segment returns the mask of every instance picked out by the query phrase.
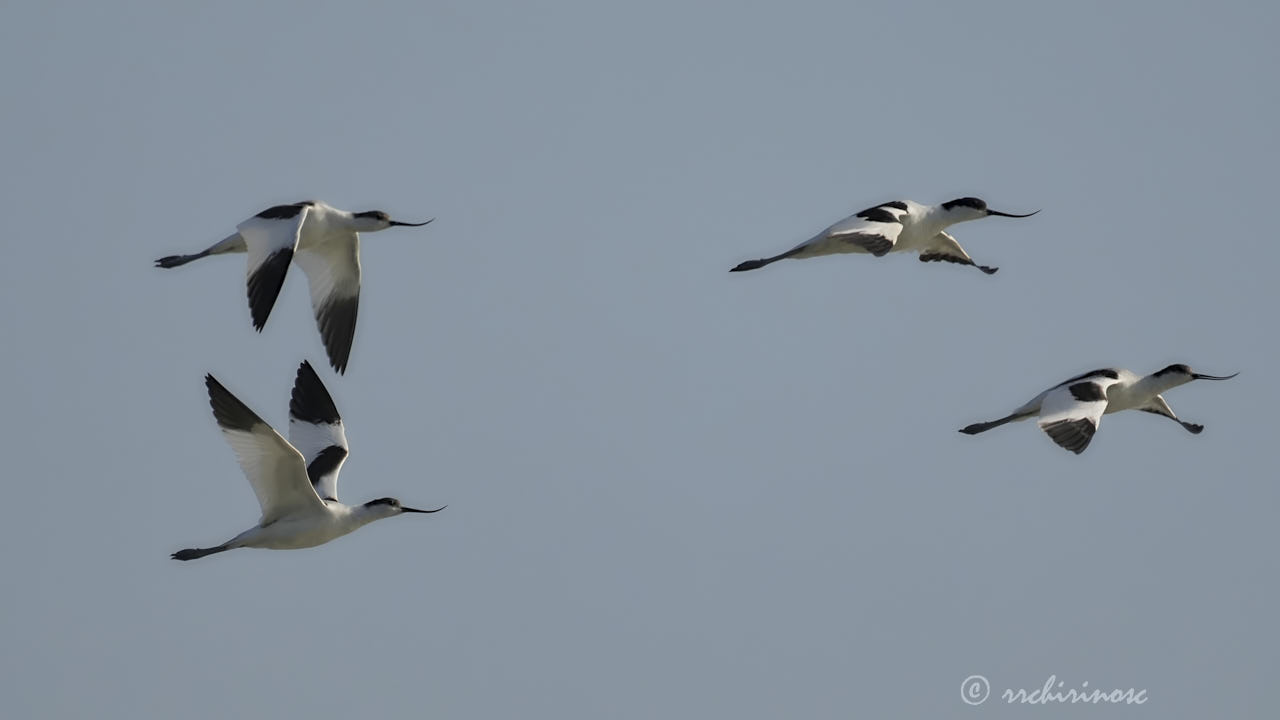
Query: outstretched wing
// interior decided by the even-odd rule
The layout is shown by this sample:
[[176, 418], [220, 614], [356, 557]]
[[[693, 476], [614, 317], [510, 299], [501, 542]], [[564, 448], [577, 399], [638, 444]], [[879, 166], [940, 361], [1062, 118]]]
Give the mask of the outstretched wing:
[[294, 259], [308, 277], [313, 310], [321, 337], [332, 367], [340, 373], [345, 373], [353, 342], [358, 309], [361, 280], [358, 233], [339, 230], [330, 234], [320, 243], [297, 252]]
[[226, 440], [232, 448], [243, 471], [254, 490], [262, 510], [261, 524], [266, 525], [281, 517], [300, 511], [320, 510], [324, 505], [313, 489], [307, 475], [302, 455], [272, 428], [226, 389], [211, 375], [206, 375], [206, 384], [214, 416]]
[[1097, 431], [1101, 418], [1107, 407], [1107, 389], [1119, 380], [1105, 375], [1094, 375], [1073, 379], [1048, 391], [1041, 402], [1038, 424], [1055, 443], [1068, 450], [1078, 454], [1084, 451]]
[[894, 201], [863, 210], [830, 226], [821, 233], [794, 248], [792, 257], [801, 258], [840, 253], [862, 252], [882, 256], [893, 250], [903, 226], [901, 220], [908, 212], [906, 203]]
[[260, 332], [263, 328], [280, 292], [297, 245], [301, 228], [309, 210], [309, 203], [274, 206], [239, 224], [237, 228], [247, 247], [248, 258], [247, 275], [248, 299], [254, 328]]
[[999, 268], [976, 264], [954, 238], [948, 233], [944, 231], [934, 236], [926, 246], [921, 249], [919, 259], [923, 262], [941, 261], [976, 267], [987, 274], [994, 274]]
[[303, 361], [298, 371], [289, 406], [290, 421], [289, 434], [290, 441], [304, 459], [309, 480], [319, 497], [327, 501], [337, 501], [337, 477], [348, 454], [348, 446], [341, 418], [330, 395], [309, 362]]

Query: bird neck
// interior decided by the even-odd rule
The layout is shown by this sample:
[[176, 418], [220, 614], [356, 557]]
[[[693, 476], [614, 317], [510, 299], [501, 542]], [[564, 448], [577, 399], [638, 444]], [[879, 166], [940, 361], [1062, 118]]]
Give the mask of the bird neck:
[[930, 222], [936, 226], [939, 232], [957, 223], [974, 220], [979, 218], [973, 216], [972, 213], [966, 212], [967, 208], [961, 207], [950, 210], [945, 209], [938, 205], [933, 207], [926, 214]]
[[1131, 392], [1152, 396], [1157, 395], [1174, 387], [1190, 382], [1191, 378], [1181, 373], [1167, 373], [1163, 375], [1152, 374], [1143, 377], [1133, 384]]
[[358, 505], [356, 506], [348, 507], [348, 514], [350, 522], [354, 523], [355, 527], [359, 527], [375, 521], [381, 519], [393, 516], [398, 513], [393, 509], [386, 505]]
[[921, 205], [913, 208], [907, 217], [910, 224], [912, 235], [930, 239], [950, 226], [968, 219], [954, 212], [948, 211], [939, 206]]
[[316, 221], [318, 225], [358, 232], [366, 229], [361, 218], [354, 217], [354, 213], [329, 206], [322, 203], [317, 203], [309, 209], [309, 217]]

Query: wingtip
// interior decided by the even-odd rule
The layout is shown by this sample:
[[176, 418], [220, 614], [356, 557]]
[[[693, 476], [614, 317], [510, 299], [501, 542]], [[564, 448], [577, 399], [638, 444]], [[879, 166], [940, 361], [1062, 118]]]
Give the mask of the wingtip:
[[303, 360], [299, 366], [293, 388], [290, 394], [289, 411], [291, 422], [295, 421], [329, 424], [341, 423], [341, 416], [331, 395], [317, 372], [308, 360]]
[[359, 308], [359, 294], [348, 297], [330, 298], [316, 314], [316, 320], [329, 364], [338, 374], [344, 375], [347, 368], [353, 347]]
[[206, 374], [205, 379], [205, 384], [210, 404], [217, 416], [219, 396], [229, 394], [225, 387], [211, 374]]
[[348, 361], [335, 359], [331, 357], [329, 360], [329, 365], [337, 374], [344, 376], [348, 365]]
[[249, 273], [246, 286], [248, 303], [254, 328], [261, 333], [281, 292], [294, 252], [291, 247], [274, 251]]
[[295, 390], [303, 384], [318, 384], [323, 388], [323, 384], [317, 372], [306, 358], [299, 365], [295, 377]]

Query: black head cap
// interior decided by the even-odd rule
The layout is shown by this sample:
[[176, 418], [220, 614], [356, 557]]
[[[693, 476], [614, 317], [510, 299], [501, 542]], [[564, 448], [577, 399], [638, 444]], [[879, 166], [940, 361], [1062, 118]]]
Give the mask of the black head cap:
[[1191, 368], [1185, 364], [1172, 364], [1154, 373], [1154, 376], [1158, 377], [1173, 373], [1191, 376], [1192, 372]]
[[355, 213], [354, 212], [353, 217], [360, 218], [368, 218], [390, 223], [390, 218], [387, 212], [375, 210], [376, 211], [370, 211]]
[[942, 203], [942, 208], [949, 211], [956, 207], [966, 207], [985, 212], [988, 208], [986, 202], [979, 198], [973, 197], [964, 197]]
[[388, 505], [394, 507], [399, 507], [400, 503], [396, 498], [381, 498], [369, 501], [364, 504], [367, 507], [371, 507], [379, 505]]

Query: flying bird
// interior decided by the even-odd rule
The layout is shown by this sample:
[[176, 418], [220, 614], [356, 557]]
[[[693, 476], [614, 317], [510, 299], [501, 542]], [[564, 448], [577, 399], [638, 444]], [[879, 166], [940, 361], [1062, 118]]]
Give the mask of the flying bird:
[[263, 513], [257, 525], [214, 547], [183, 549], [172, 554], [172, 559], [191, 560], [237, 548], [299, 549], [321, 545], [376, 520], [407, 513], [434, 513], [445, 508], [422, 510], [406, 507], [394, 498], [381, 498], [351, 507], [337, 500], [337, 477], [349, 451], [343, 424], [334, 402], [311, 365], [305, 361], [299, 367], [289, 406], [289, 442], [221, 385], [211, 374], [205, 377], [214, 417], [256, 494]]
[[237, 232], [199, 253], [167, 256], [154, 261], [157, 267], [173, 268], [207, 256], [229, 253], [248, 253], [247, 292], [253, 327], [261, 333], [280, 292], [291, 261], [297, 264], [308, 277], [313, 310], [322, 340], [333, 368], [340, 373], [345, 373], [353, 343], [361, 283], [359, 233], [374, 232], [397, 226], [419, 227], [430, 223], [434, 218], [421, 223], [395, 222], [383, 211], [351, 213], [317, 202], [307, 201], [272, 207], [237, 225]]
[[1102, 415], [1128, 410], [1138, 410], [1170, 418], [1195, 435], [1203, 431], [1203, 425], [1185, 422], [1175, 415], [1160, 393], [1194, 380], [1225, 380], [1239, 375], [1215, 376], [1195, 373], [1186, 364], [1174, 364], [1143, 377], [1123, 368], [1099, 369], [1074, 377], [1046, 390], [1005, 417], [992, 421], [972, 424], [959, 431], [966, 434], [977, 434], [1011, 422], [1038, 416], [1038, 425], [1058, 445], [1077, 454], [1083, 452], [1097, 431]]
[[934, 205], [926, 205], [907, 200], [887, 202], [861, 211], [830, 226], [812, 238], [779, 255], [742, 262], [729, 272], [738, 272], [757, 269], [782, 259], [800, 259], [842, 253], [867, 253], [880, 257], [892, 252], [918, 252], [922, 262], [941, 261], [972, 266], [988, 274], [995, 273], [999, 268], [976, 264], [946, 229], [953, 224], [993, 216], [1023, 218], [1037, 214], [1040, 210], [1024, 215], [1010, 214], [989, 209], [985, 201], [970, 196]]

